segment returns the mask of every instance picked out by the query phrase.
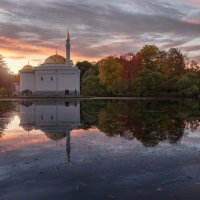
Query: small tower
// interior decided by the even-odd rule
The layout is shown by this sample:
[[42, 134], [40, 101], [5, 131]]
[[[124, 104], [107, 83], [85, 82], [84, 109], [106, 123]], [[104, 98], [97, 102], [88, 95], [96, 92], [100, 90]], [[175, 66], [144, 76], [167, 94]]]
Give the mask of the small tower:
[[69, 31], [67, 31], [66, 44], [66, 63], [69, 67], [71, 62], [70, 61], [70, 45], [71, 47], [70, 40], [70, 35]]
[[66, 134], [66, 155], [68, 165], [70, 162], [70, 157], [71, 145], [70, 136], [70, 132], [67, 131]]

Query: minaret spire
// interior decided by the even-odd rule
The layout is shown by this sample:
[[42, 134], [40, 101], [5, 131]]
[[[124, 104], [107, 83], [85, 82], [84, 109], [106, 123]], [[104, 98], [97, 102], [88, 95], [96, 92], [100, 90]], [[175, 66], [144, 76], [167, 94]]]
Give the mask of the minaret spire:
[[70, 65], [70, 46], [71, 48], [70, 39], [70, 34], [68, 29], [67, 33], [66, 42], [66, 63], [69, 67]]
[[70, 40], [70, 35], [69, 30], [68, 28], [67, 35], [67, 40]]
[[70, 157], [71, 145], [70, 136], [70, 132], [66, 132], [66, 156], [68, 164], [70, 163]]

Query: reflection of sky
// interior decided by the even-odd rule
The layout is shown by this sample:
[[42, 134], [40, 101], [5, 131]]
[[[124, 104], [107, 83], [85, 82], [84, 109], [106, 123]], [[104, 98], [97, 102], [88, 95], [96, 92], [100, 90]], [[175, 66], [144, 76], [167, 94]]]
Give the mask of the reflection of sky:
[[[63, 153], [65, 149], [66, 138], [56, 141], [54, 141], [47, 137], [44, 132], [38, 129], [34, 129], [30, 131], [25, 131], [20, 125], [20, 120], [19, 115], [15, 114], [17, 115], [13, 115], [9, 123], [3, 133], [4, 133], [1, 139], [1, 146], [0, 153], [4, 153], [8, 152], [17, 151], [29, 148], [34, 148], [35, 145], [40, 150], [44, 148], [44, 147], [48, 149], [59, 145], [60, 143], [63, 147]], [[77, 148], [79, 152], [80, 148], [84, 148], [91, 149], [96, 152], [100, 152], [102, 148], [106, 151], [111, 151], [117, 153], [120, 151], [130, 152], [129, 151], [133, 150], [139, 146], [143, 146], [136, 139], [132, 140], [128, 140], [119, 136], [111, 137], [107, 136], [99, 130], [94, 127], [87, 130], [79, 129], [75, 129], [70, 132], [73, 147], [75, 152]], [[190, 129], [188, 123], [188, 128], [186, 128], [184, 132], [184, 136], [179, 144], [186, 146], [195, 146], [199, 145], [200, 141], [200, 127], [194, 130]], [[167, 143], [163, 142], [159, 144], [161, 147], [166, 146], [174, 146]]]
[[[133, 186], [136, 188], [144, 187], [145, 189], [154, 186], [153, 191], [157, 191], [157, 188], [165, 189], [169, 187], [174, 187], [174, 183], [179, 186], [183, 183], [188, 183], [188, 177], [195, 177], [195, 179], [191, 179], [192, 182], [196, 181], [199, 170], [200, 130], [199, 128], [195, 131], [185, 129], [184, 136], [180, 142], [174, 145], [164, 142], [155, 147], [147, 148], [135, 139], [129, 140], [119, 136], [109, 137], [98, 129], [94, 127], [87, 130], [79, 129], [70, 131], [70, 163], [67, 162], [66, 137], [56, 141], [50, 139], [40, 130], [25, 131], [20, 125], [20, 114], [14, 114], [4, 132], [4, 134], [0, 140], [0, 183], [4, 186], [1, 188], [0, 195], [6, 199], [10, 195], [15, 197], [9, 199], [16, 199], [16, 195], [20, 195], [24, 197], [24, 192], [35, 191], [29, 194], [33, 196], [43, 193], [48, 194], [50, 192], [60, 194], [61, 190], [67, 193], [73, 192], [79, 183], [81, 193], [84, 189], [90, 193], [96, 187], [96, 193], [108, 191], [102, 187], [112, 186], [112, 193], [114, 188], [120, 187], [120, 194], [123, 187], [126, 195], [129, 186], [133, 191]], [[180, 182], [175, 182], [180, 179]]]
[[171, 0], [167, 1], [161, 0], [121, 0], [111, 1], [103, 0], [99, 1], [63, 0], [57, 2], [52, 0], [37, 0], [33, 1], [23, 0], [1, 0], [0, 5], [0, 49], [13, 71], [17, 72], [21, 67], [21, 65], [27, 64], [27, 60], [30, 60], [32, 64], [36, 65], [44, 60], [50, 54], [54, 54], [57, 47], [60, 54], [65, 55], [64, 50], [64, 40], [67, 28], [70, 28], [72, 35], [72, 56], [75, 61], [87, 59], [92, 60], [96, 60], [102, 58], [103, 56], [116, 54], [139, 50], [144, 43], [156, 44], [162, 48], [167, 49], [170, 47], [179, 47], [191, 57], [197, 57], [200, 52], [200, 39], [199, 35], [200, 29], [200, 23], [199, 19], [200, 13], [200, 4], [198, 0]]

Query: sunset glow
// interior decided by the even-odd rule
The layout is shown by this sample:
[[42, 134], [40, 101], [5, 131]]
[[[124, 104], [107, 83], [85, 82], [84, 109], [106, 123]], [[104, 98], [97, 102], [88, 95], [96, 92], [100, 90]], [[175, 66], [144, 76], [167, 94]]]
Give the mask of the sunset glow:
[[83, 2], [78, 0], [74, 1], [69, 0], [56, 2], [51, 0], [47, 0], [41, 1], [37, 0], [33, 2], [26, 0], [19, 1], [15, 0], [2, 0], [0, 4], [0, 52], [4, 57], [11, 71], [17, 73], [29, 60], [32, 65], [36, 66], [44, 61], [46, 57], [54, 54], [57, 48], [59, 54], [65, 55], [65, 35], [69, 27], [72, 37], [72, 58], [74, 62], [86, 60], [95, 61], [108, 55], [117, 55], [121, 53], [132, 52], [137, 52], [145, 43], [154, 44], [163, 49], [168, 49], [171, 47], [176, 47], [181, 48], [186, 55], [199, 61], [200, 51], [200, 38], [199, 34], [200, 30], [199, 12], [200, 4], [198, 0], [179, 0], [175, 2], [170, 0], [167, 3], [163, 0], [155, 0], [151, 1], [143, 0], [126, 1], [120, 0], [108, 2], [104, 0], [97, 2], [88, 0]]

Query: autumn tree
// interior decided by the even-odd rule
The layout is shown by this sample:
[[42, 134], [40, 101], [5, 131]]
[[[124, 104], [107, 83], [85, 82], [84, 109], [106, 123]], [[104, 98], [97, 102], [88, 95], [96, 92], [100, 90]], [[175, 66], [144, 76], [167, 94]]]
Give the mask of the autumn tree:
[[13, 79], [12, 75], [9, 71], [6, 63], [3, 56], [1, 54], [0, 57], [0, 83], [1, 91], [3, 91], [3, 93], [7, 93], [11, 90]]
[[197, 62], [193, 60], [192, 59], [189, 63], [189, 70], [190, 70], [195, 73], [200, 73], [200, 68]]
[[143, 67], [149, 69], [154, 69], [154, 71], [157, 67], [157, 59], [159, 55], [159, 51], [160, 52], [158, 47], [154, 45], [146, 45], [140, 50], [141, 60], [142, 58], [142, 63]]
[[[126, 53], [128, 54], [121, 55], [118, 59], [121, 64], [123, 68], [121, 76], [123, 82], [125, 82], [125, 86], [127, 86], [123, 89], [128, 91], [129, 95], [130, 95], [131, 88], [133, 87], [133, 84], [136, 77], [138, 71], [141, 70], [141, 55], [139, 53], [135, 54], [131, 53]], [[127, 91], [123, 91], [125, 92]]]
[[125, 79], [129, 79], [129, 78], [134, 80], [138, 71], [141, 70], [141, 55], [139, 53], [135, 54], [131, 53], [126, 53], [128, 54], [121, 55], [118, 60], [119, 60], [119, 61], [123, 67], [122, 74], [122, 78]]
[[99, 75], [100, 83], [105, 86], [108, 92], [113, 95], [118, 93], [119, 91], [119, 87], [121, 79], [121, 74], [123, 69], [121, 64], [119, 62], [115, 57], [110, 56], [103, 59], [98, 63], [99, 71]]

